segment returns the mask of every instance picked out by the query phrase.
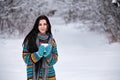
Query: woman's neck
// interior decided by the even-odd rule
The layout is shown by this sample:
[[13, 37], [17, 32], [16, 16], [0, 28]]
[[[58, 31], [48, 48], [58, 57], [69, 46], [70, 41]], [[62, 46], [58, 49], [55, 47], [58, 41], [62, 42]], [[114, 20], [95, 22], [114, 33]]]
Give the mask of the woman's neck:
[[39, 33], [44, 36], [45, 35], [47, 34], [45, 33]]

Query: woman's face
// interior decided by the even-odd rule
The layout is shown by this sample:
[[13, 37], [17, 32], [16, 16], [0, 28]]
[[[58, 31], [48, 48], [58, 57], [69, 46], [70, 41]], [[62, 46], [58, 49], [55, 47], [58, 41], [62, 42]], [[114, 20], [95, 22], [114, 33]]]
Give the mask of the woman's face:
[[47, 28], [48, 27], [47, 24], [46, 20], [43, 19], [39, 21], [39, 23], [38, 28], [41, 34], [46, 34]]

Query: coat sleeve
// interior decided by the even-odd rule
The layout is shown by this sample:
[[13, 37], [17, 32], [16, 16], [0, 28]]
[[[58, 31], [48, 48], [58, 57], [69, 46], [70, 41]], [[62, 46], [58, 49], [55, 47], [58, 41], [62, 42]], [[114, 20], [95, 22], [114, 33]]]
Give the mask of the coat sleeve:
[[24, 61], [26, 64], [30, 64], [38, 62], [42, 57], [41, 55], [40, 57], [40, 54], [38, 52], [30, 53], [27, 48], [27, 46], [28, 42], [26, 42], [25, 44], [24, 42], [22, 55]]
[[58, 60], [58, 55], [57, 46], [55, 40], [53, 40], [52, 45], [52, 50], [50, 55], [46, 57], [46, 60], [49, 66], [51, 66], [55, 64]]

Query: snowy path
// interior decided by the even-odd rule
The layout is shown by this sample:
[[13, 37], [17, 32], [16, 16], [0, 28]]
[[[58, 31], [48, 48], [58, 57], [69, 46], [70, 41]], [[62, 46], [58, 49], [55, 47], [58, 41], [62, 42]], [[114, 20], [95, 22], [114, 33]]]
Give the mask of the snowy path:
[[[58, 63], [54, 65], [56, 71], [57, 79], [58, 80], [120, 80], [120, 53], [120, 44], [116, 43], [110, 45], [109, 43], [108, 45], [107, 39], [101, 34], [99, 34], [94, 32], [84, 31], [88, 29], [81, 26], [81, 29], [76, 30], [78, 29], [74, 28], [79, 25], [75, 24], [70, 24], [66, 25], [61, 23], [63, 23], [62, 21], [58, 23], [53, 21], [57, 18], [53, 19], [52, 17], [51, 22], [53, 26], [52, 28], [54, 37], [55, 37], [57, 43], [59, 55], [59, 59]], [[19, 39], [11, 40], [13, 39], [8, 40], [4, 39], [0, 39], [0, 47], [1, 45], [0, 52], [1, 50], [0, 59], [0, 80], [26, 80], [26, 67], [24, 62], [23, 61], [21, 53], [22, 51], [22, 43], [23, 39]], [[59, 17], [56, 21], [60, 21]]]

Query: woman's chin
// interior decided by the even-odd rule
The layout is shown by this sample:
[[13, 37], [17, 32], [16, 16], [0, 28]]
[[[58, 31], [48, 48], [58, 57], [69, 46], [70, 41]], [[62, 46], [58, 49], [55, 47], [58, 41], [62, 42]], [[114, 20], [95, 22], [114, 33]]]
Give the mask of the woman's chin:
[[39, 32], [42, 34], [46, 34], [46, 32], [42, 31], [44, 32]]

